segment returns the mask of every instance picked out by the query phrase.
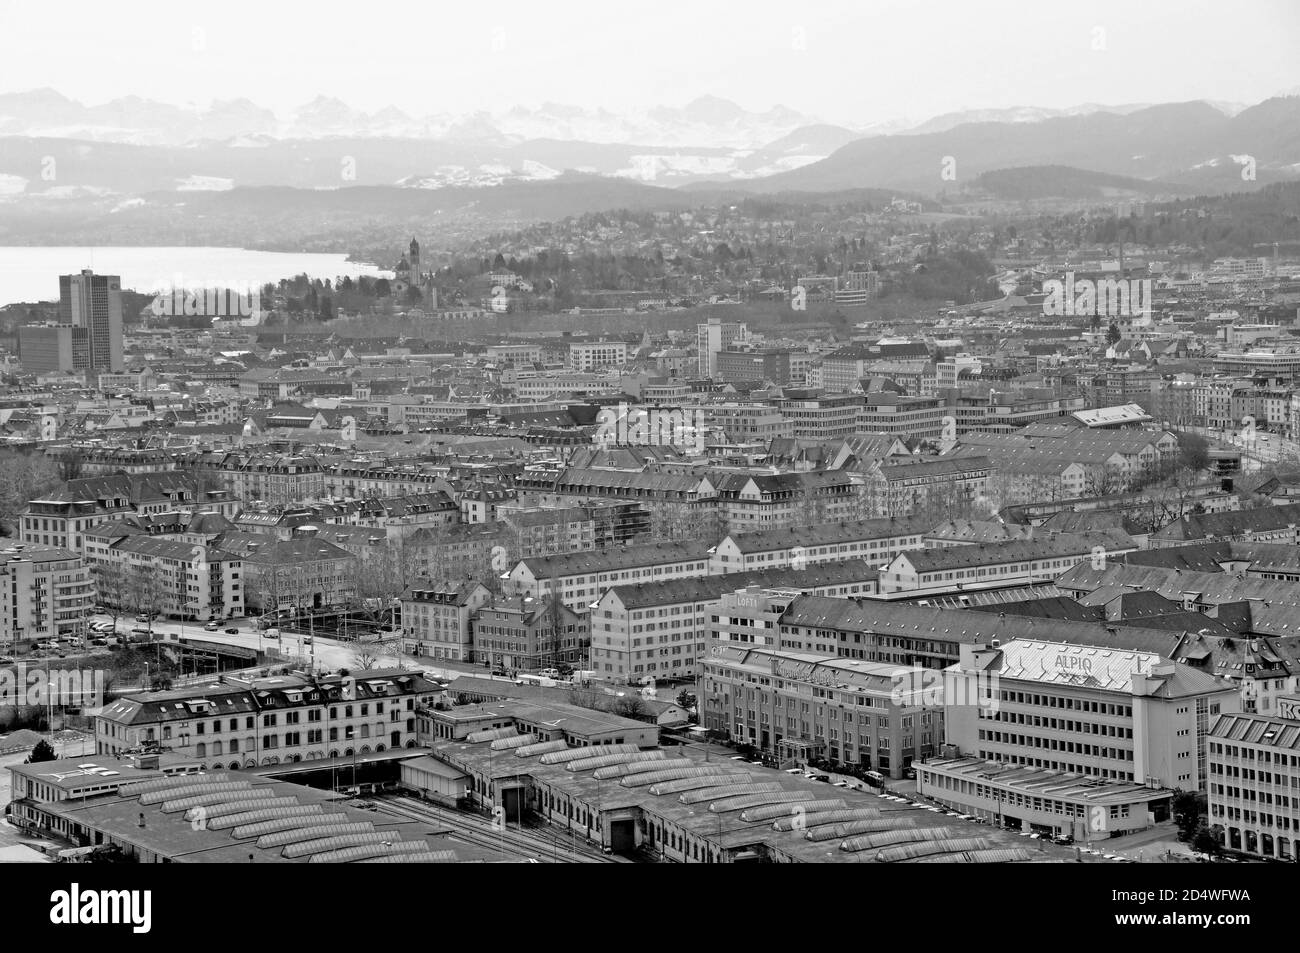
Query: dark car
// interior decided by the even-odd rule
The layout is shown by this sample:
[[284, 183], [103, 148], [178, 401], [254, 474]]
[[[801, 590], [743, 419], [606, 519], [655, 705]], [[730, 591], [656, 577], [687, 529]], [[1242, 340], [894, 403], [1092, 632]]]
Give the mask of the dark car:
[[239, 634], [239, 629], [235, 627], [229, 627], [224, 630], [225, 634], [235, 635]]

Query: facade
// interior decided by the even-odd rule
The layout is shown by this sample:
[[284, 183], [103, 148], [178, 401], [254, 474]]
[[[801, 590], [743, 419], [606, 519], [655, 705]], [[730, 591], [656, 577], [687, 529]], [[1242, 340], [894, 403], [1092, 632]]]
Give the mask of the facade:
[[476, 610], [490, 601], [492, 593], [480, 583], [469, 581], [455, 587], [432, 587], [428, 585], [414, 585], [400, 596], [402, 616], [402, 650], [415, 656], [461, 661], [473, 661], [472, 616]]
[[706, 425], [710, 430], [723, 433], [728, 440], [737, 443], [761, 443], [765, 445], [778, 438], [788, 438], [794, 435], [794, 423], [769, 405], [759, 404], [725, 403], [721, 404], [702, 404], [695, 407], [703, 416]]
[[752, 381], [770, 381], [780, 387], [790, 382], [790, 351], [777, 348], [766, 348], [747, 350], [728, 348], [713, 356], [717, 378], [729, 382]]
[[821, 356], [821, 378], [820, 385], [829, 393], [846, 393], [855, 389], [863, 378], [867, 376], [867, 367], [880, 359], [880, 353], [864, 344], [851, 344]]
[[[591, 647], [590, 668], [600, 677], [617, 681], [697, 677], [710, 640], [720, 632], [748, 633], [752, 637], [778, 614], [774, 608], [786, 605], [798, 594], [806, 592], [843, 597], [861, 596], [875, 591], [876, 573], [859, 560], [830, 563], [803, 570], [775, 569], [744, 574], [715, 575], [633, 585], [617, 585], [606, 590], [590, 613]], [[720, 608], [724, 599], [728, 601], [730, 612]]]
[[612, 585], [659, 581], [706, 574], [708, 558], [702, 545], [679, 543], [658, 543], [623, 550], [538, 557], [520, 560], [509, 572], [503, 586], [509, 595], [528, 596], [541, 602], [557, 591], [566, 606], [584, 613]]
[[802, 593], [796, 589], [762, 589], [755, 584], [740, 590], [723, 593], [718, 601], [710, 607], [710, 623], [708, 631], [710, 645], [735, 645], [777, 649], [780, 643], [779, 621], [791, 602]]
[[[1000, 824], [1093, 840], [1142, 829], [1168, 816], [1174, 790], [1206, 791], [1206, 740], [1218, 716], [1239, 709], [1239, 698], [1231, 685], [1150, 652], [1015, 639], [1001, 645], [963, 644], [960, 663], [944, 673], [945, 741], [941, 758], [917, 767], [918, 792], [960, 811], [996, 818]], [[972, 770], [971, 763], [986, 765], [986, 771]]]
[[699, 700], [702, 724], [786, 762], [805, 763], [814, 756], [866, 768], [900, 779], [908, 767], [932, 755], [942, 739], [942, 712], [907, 700], [899, 704], [897, 687], [915, 677], [914, 671], [894, 665], [853, 661], [837, 657], [737, 645], [715, 645], [704, 663], [704, 675]]
[[580, 615], [562, 604], [551, 601], [542, 603], [529, 597], [498, 599], [478, 609], [472, 622], [473, 632], [474, 660], [509, 670], [530, 672], [565, 664], [578, 669], [585, 668], [589, 643], [587, 614]]
[[582, 507], [567, 507], [523, 509], [506, 509], [498, 508], [498, 518], [509, 530], [508, 537], [514, 558], [527, 558], [560, 553], [587, 551], [596, 548], [595, 520], [592, 514]]
[[860, 511], [859, 486], [847, 472], [770, 473], [727, 473], [716, 478], [717, 506], [724, 525], [731, 532], [761, 531], [786, 526], [856, 519]]
[[968, 545], [951, 545], [897, 554], [880, 573], [880, 596], [919, 596], [1049, 582], [1079, 563], [1089, 561], [1104, 565], [1111, 558], [1137, 549], [1137, 544], [1121, 534], [1086, 533]]
[[917, 439], [930, 440], [938, 439], [943, 434], [943, 419], [946, 414], [946, 409], [943, 399], [936, 397], [907, 396], [889, 392], [867, 393], [864, 404], [859, 408], [858, 429], [863, 431], [912, 436]]
[[59, 276], [60, 293], [58, 325], [22, 328], [19, 335], [20, 359], [29, 372], [58, 371], [89, 372], [119, 372], [124, 369], [121, 285], [120, 276], [96, 275], [91, 270], [83, 270], [79, 274]]
[[1225, 848], [1257, 857], [1300, 862], [1300, 719], [1300, 699], [1292, 698], [1282, 711], [1284, 718], [1249, 714], [1224, 714], [1214, 722], [1207, 741], [1208, 821]]
[[82, 270], [80, 274], [60, 276], [60, 322], [87, 330], [88, 368], [93, 371], [123, 371], [123, 348], [121, 282], [119, 276], [95, 275], [91, 270]]
[[356, 599], [358, 558], [346, 550], [325, 540], [304, 535], [287, 540], [269, 540], [265, 537], [248, 534], [225, 534], [216, 541], [215, 546], [243, 559], [245, 605], [263, 614], [287, 606], [316, 609], [346, 605]]
[[782, 529], [727, 535], [709, 554], [710, 572], [723, 573], [791, 567], [798, 569], [823, 563], [865, 559], [877, 567], [899, 552], [925, 548], [924, 536], [933, 528], [933, 521], [920, 518], [895, 519], [880, 518], [819, 524], [802, 523]]
[[793, 436], [823, 440], [850, 437], [859, 430], [870, 429], [862, 426], [860, 418], [865, 399], [861, 395], [847, 394], [823, 394], [817, 391], [787, 389], [784, 397], [774, 400], [774, 406], [793, 423]]
[[242, 559], [238, 556], [207, 545], [140, 533], [109, 536], [93, 532], [87, 535], [86, 559], [100, 577], [99, 597], [102, 601], [119, 603], [119, 608], [149, 609], [172, 618], [201, 620], [241, 617], [245, 614], [245, 582]]
[[416, 709], [432, 702], [441, 690], [418, 673], [401, 669], [382, 669], [346, 675], [309, 676], [293, 674], [270, 677], [219, 676], [218, 684], [143, 694], [117, 700], [103, 708], [95, 722], [96, 753], [115, 757], [140, 750], [168, 753], [196, 761], [202, 768], [239, 770], [258, 766], [342, 757], [416, 746]]
[[19, 327], [18, 332], [18, 358], [24, 369], [31, 373], [79, 373], [88, 371], [89, 335], [88, 329], [63, 325], [36, 325]]
[[81, 556], [63, 548], [23, 544], [0, 551], [0, 645], [11, 649], [17, 642], [83, 634], [86, 619], [94, 603], [95, 587], [90, 572]]
[[210, 511], [232, 517], [239, 504], [221, 489], [205, 489], [204, 481], [191, 474], [172, 470], [119, 476], [89, 477], [68, 481], [64, 486], [30, 502], [19, 522], [20, 537], [25, 542], [65, 547], [76, 552], [84, 552], [84, 531], [118, 517], [134, 515], [144, 516], [177, 511]]
[[606, 367], [619, 367], [627, 363], [629, 354], [629, 347], [625, 341], [601, 341], [597, 342], [577, 342], [570, 344], [569, 363], [576, 371], [589, 371]]
[[747, 327], [744, 323], [724, 322], [720, 319], [710, 318], [707, 323], [697, 325], [696, 343], [698, 355], [698, 375], [704, 379], [712, 379], [718, 375], [717, 358], [720, 353], [735, 344], [744, 341], [747, 336]]
[[987, 500], [997, 471], [996, 466], [988, 456], [936, 457], [910, 457], [884, 458], [869, 464], [862, 476], [866, 515], [874, 517], [903, 517], [930, 510], [966, 511], [978, 501]]

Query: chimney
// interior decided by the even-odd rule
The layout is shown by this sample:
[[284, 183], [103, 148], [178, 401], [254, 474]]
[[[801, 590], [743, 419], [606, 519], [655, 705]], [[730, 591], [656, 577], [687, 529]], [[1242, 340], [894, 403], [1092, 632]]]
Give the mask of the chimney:
[[143, 812], [138, 813], [138, 827], [142, 828], [146, 828], [145, 816]]

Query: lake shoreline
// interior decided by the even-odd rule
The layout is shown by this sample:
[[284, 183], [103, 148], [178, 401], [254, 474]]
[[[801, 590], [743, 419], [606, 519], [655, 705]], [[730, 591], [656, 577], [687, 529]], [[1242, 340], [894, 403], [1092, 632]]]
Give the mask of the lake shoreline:
[[391, 271], [375, 263], [356, 260], [346, 253], [283, 252], [222, 246], [158, 246], [136, 245], [86, 246], [0, 245], [0, 306], [47, 304], [58, 299], [58, 277], [88, 268], [98, 273], [120, 275], [123, 289], [147, 294], [179, 284], [184, 287], [255, 287], [304, 274], [332, 282], [341, 277], [392, 277]]

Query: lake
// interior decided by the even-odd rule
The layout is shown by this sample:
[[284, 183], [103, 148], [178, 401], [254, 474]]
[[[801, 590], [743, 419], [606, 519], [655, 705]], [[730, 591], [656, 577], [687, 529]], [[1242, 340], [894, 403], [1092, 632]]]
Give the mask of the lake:
[[88, 268], [98, 273], [120, 275], [123, 288], [147, 293], [176, 283], [184, 287], [255, 286], [303, 273], [331, 281], [344, 275], [391, 277], [393, 272], [369, 264], [347, 261], [344, 254], [312, 253], [286, 253], [219, 247], [52, 247], [0, 246], [0, 306], [17, 302], [56, 301], [59, 295], [58, 277]]

